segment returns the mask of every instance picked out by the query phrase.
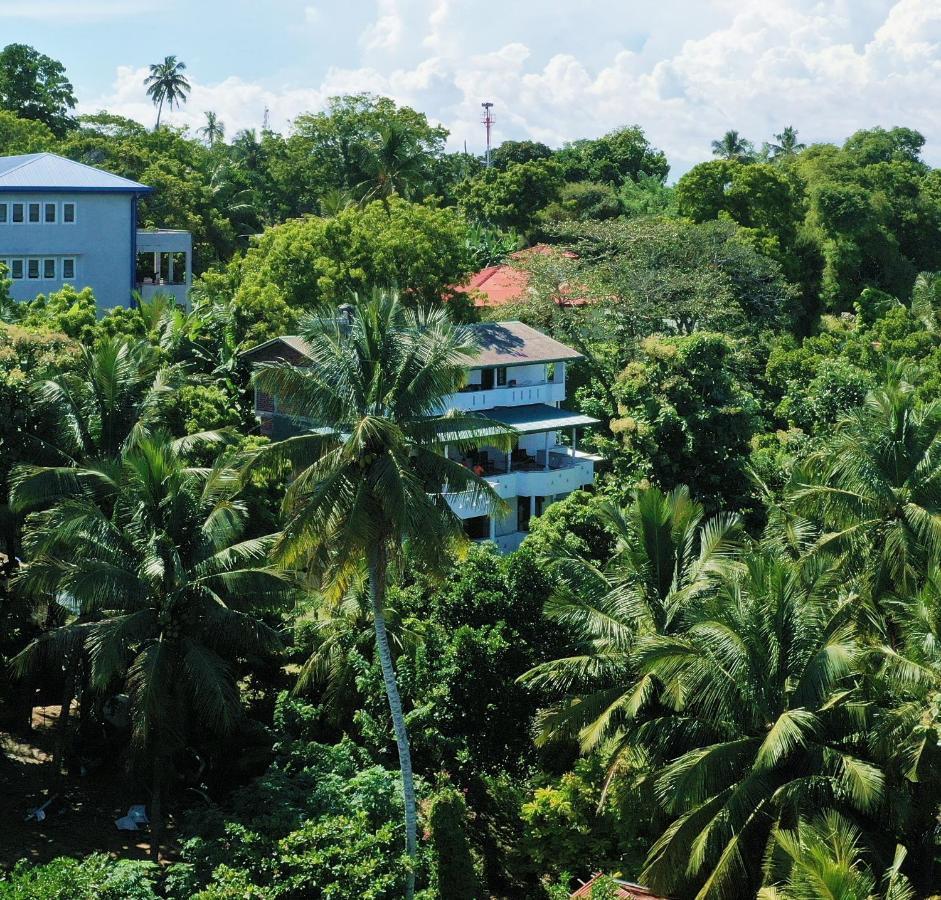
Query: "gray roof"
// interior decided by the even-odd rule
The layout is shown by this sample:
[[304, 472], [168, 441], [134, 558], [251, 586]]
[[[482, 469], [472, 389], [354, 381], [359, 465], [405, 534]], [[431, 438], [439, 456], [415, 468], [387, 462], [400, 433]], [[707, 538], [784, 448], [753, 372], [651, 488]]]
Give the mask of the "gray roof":
[[293, 335], [283, 335], [268, 340], [260, 344], [240, 352], [239, 356], [250, 359], [264, 351], [277, 345], [282, 344], [302, 355], [309, 358], [311, 354], [310, 348], [306, 341], [299, 336]]
[[[577, 351], [518, 321], [480, 323], [470, 326], [480, 349], [478, 354], [467, 359], [468, 367], [488, 368], [539, 363], [546, 363], [581, 359], [582, 355]], [[279, 342], [306, 356], [310, 355], [309, 345], [300, 337], [293, 334], [275, 338], [245, 351], [241, 355], [249, 358]]]
[[38, 153], [25, 155], [0, 157], [0, 192], [54, 191], [149, 193], [153, 189], [139, 183], [52, 153]]
[[480, 349], [477, 355], [468, 360], [468, 364], [477, 367], [486, 368], [535, 363], [545, 363], [581, 359], [580, 353], [531, 327], [518, 321], [480, 323], [471, 326]]
[[480, 415], [496, 420], [522, 434], [538, 433], [576, 427], [600, 424], [598, 419], [544, 404], [531, 404], [531, 405], [508, 407], [500, 407], [482, 412]]

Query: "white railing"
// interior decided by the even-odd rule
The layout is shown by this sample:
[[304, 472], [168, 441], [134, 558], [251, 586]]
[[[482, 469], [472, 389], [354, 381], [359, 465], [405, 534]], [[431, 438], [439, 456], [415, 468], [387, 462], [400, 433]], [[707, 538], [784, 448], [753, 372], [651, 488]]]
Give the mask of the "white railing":
[[[550, 451], [551, 466], [548, 470], [537, 468], [511, 471], [504, 474], [485, 476], [486, 480], [501, 499], [509, 499], [519, 496], [551, 496], [568, 493], [594, 483], [594, 458], [578, 455], [572, 457]], [[489, 504], [484, 500], [475, 498], [472, 492], [453, 492], [444, 495], [456, 515], [463, 519], [489, 514]], [[556, 456], [562, 463], [556, 465]]]
[[499, 387], [485, 390], [466, 390], [450, 395], [445, 402], [447, 407], [466, 411], [491, 409], [496, 407], [534, 404], [539, 403], [554, 404], [565, 400], [565, 382], [541, 382], [532, 384]]
[[181, 305], [186, 305], [189, 288], [185, 283], [179, 284], [156, 284], [149, 282], [143, 282], [138, 285], [138, 290], [141, 296], [145, 300], [149, 300], [159, 294], [168, 295], [172, 297]]

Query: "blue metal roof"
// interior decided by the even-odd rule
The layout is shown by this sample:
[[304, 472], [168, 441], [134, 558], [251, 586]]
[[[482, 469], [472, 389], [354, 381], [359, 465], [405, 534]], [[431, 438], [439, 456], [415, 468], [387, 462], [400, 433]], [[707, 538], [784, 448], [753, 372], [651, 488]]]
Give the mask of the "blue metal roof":
[[136, 182], [52, 153], [41, 153], [25, 155], [0, 157], [0, 192], [59, 191], [148, 193], [153, 189]]

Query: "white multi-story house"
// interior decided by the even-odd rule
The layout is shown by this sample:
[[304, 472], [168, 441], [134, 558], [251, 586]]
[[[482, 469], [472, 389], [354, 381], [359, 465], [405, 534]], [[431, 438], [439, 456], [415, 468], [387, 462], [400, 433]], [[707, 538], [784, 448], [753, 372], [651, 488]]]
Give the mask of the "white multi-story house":
[[[582, 357], [577, 351], [522, 323], [515, 321], [474, 325], [479, 353], [469, 361], [466, 387], [449, 397], [445, 407], [480, 413], [516, 431], [513, 449], [508, 452], [483, 445], [462, 458], [456, 450], [444, 448], [451, 457], [480, 473], [509, 505], [506, 516], [491, 517], [485, 504], [475, 502], [469, 493], [446, 493], [449, 505], [463, 522], [468, 535], [475, 540], [493, 540], [503, 553], [516, 549], [527, 534], [530, 521], [554, 501], [594, 483], [597, 456], [578, 450], [579, 429], [598, 424], [598, 420], [561, 408], [566, 398], [566, 366]], [[303, 339], [285, 335], [248, 350], [244, 356], [251, 364], [282, 359], [301, 366], [308, 352]], [[254, 407], [264, 433], [277, 439], [297, 431], [297, 418], [279, 410], [277, 399], [256, 390]]]

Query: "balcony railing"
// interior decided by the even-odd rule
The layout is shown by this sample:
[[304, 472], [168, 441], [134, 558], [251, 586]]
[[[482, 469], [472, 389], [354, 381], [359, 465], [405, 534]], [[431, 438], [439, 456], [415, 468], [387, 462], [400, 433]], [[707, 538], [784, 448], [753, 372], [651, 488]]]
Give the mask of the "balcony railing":
[[[541, 450], [535, 463], [521, 464], [513, 462], [510, 471], [506, 471], [505, 465], [495, 464], [486, 467], [483, 476], [500, 498], [509, 499], [519, 496], [552, 496], [569, 493], [593, 483], [595, 457], [564, 447], [557, 447], [549, 451], [550, 462], [549, 467], [545, 468], [545, 455]], [[454, 512], [463, 519], [488, 514], [488, 503], [475, 497], [472, 492], [446, 492], [445, 497]]]
[[565, 399], [565, 385], [563, 381], [555, 382], [544, 381], [527, 384], [519, 384], [483, 389], [478, 386], [469, 386], [463, 390], [448, 397], [445, 403], [446, 407], [467, 411], [491, 409], [495, 407], [543, 403], [552, 405]]

